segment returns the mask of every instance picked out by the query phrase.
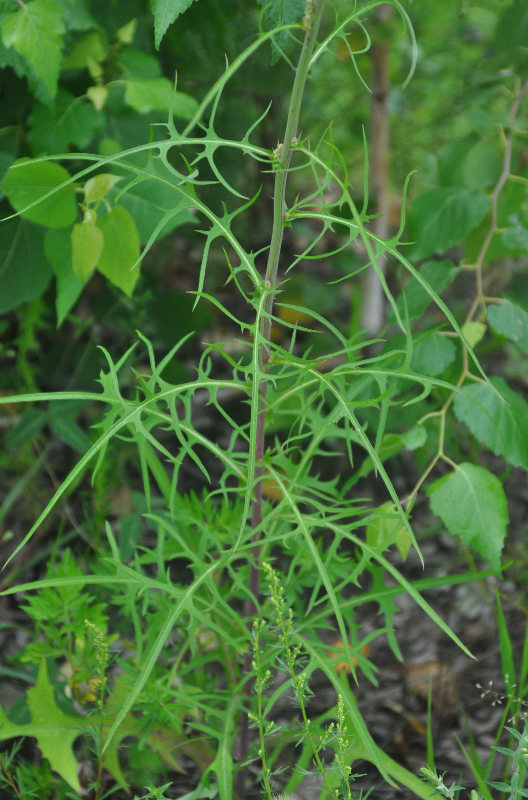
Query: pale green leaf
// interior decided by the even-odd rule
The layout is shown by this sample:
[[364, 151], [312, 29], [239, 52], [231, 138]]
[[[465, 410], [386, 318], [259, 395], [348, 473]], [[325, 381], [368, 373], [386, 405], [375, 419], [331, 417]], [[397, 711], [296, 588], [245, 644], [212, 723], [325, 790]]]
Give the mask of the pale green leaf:
[[94, 222], [88, 221], [74, 225], [71, 233], [72, 247], [72, 267], [74, 272], [81, 281], [86, 281], [93, 271], [99, 260], [103, 247], [103, 233]]
[[134, 18], [118, 29], [116, 33], [116, 37], [118, 41], [122, 44], [131, 44], [134, 38], [136, 31], [138, 19]]
[[139, 239], [136, 227], [133, 219], [126, 209], [116, 205], [110, 213], [99, 220], [97, 224], [104, 237], [103, 248], [96, 268], [112, 283], [130, 296], [139, 277], [139, 268], [137, 264], [139, 257]]
[[75, 717], [63, 713], [56, 703], [53, 688], [49, 683], [46, 664], [44, 659], [40, 665], [36, 685], [27, 691], [27, 704], [32, 716], [29, 724], [19, 725], [11, 722], [4, 711], [0, 708], [0, 741], [22, 736], [35, 737], [42, 753], [48, 760], [51, 766], [75, 791], [80, 792], [81, 788], [77, 774], [77, 766], [72, 747], [73, 743], [82, 731], [82, 726], [86, 727], [86, 721], [81, 717]]
[[80, 39], [74, 46], [72, 50], [64, 59], [62, 65], [62, 69], [81, 69], [88, 68], [91, 62], [100, 63], [106, 58], [107, 50], [106, 36], [104, 32], [100, 31], [95, 31], [87, 34]]
[[168, 28], [175, 20], [177, 17], [188, 9], [194, 0], [151, 0], [152, 11], [154, 15], [155, 37], [155, 47], [159, 50], [160, 43]]
[[5, 19], [2, 26], [2, 40], [5, 46], [13, 48], [24, 60], [28, 67], [29, 75], [33, 82], [39, 98], [46, 102], [51, 102], [56, 94], [63, 40], [64, 27], [61, 7], [53, 0], [33, 0], [24, 4], [20, 9]]
[[125, 91], [125, 102], [137, 112], [143, 114], [156, 110], [168, 111], [171, 107], [174, 115], [181, 118], [190, 119], [198, 107], [197, 101], [189, 95], [181, 92], [174, 92], [173, 85], [167, 78], [160, 77], [147, 79], [136, 79], [127, 81]]
[[86, 203], [94, 203], [104, 198], [111, 189], [121, 180], [121, 176], [114, 175], [110, 173], [101, 173], [87, 180], [84, 186], [84, 192]]
[[483, 467], [468, 463], [458, 464], [454, 472], [435, 481], [428, 489], [432, 511], [442, 519], [450, 533], [458, 537], [482, 556], [497, 570], [500, 566], [500, 557], [504, 542], [508, 520], [507, 502], [500, 480]]
[[106, 103], [108, 96], [108, 92], [107, 88], [103, 86], [99, 86], [95, 85], [90, 87], [86, 90], [86, 94], [89, 99], [92, 103], [94, 107], [97, 111], [101, 111], [104, 107]]
[[422, 375], [437, 376], [442, 374], [446, 367], [454, 361], [456, 357], [456, 347], [452, 340], [438, 332], [434, 332], [426, 335], [415, 344], [411, 362], [411, 366], [414, 371]]
[[419, 196], [412, 204], [408, 221], [408, 238], [415, 243], [410, 252], [411, 258], [423, 258], [434, 253], [441, 253], [462, 242], [470, 231], [478, 225], [489, 211], [490, 206], [488, 197], [481, 191], [456, 187], [444, 187], [429, 191]]
[[83, 288], [84, 284], [73, 271], [72, 264], [72, 247], [70, 231], [66, 229], [52, 229], [47, 231], [44, 241], [44, 246], [46, 257], [54, 272], [57, 286], [56, 301], [57, 326], [60, 326], [78, 299]]
[[466, 424], [474, 436], [494, 453], [501, 456], [510, 464], [528, 469], [528, 405], [522, 397], [511, 389], [502, 378], [493, 378], [490, 385], [479, 382], [466, 385], [456, 394], [453, 407], [456, 417]]
[[27, 221], [19, 218], [3, 222], [0, 226], [0, 313], [4, 313], [20, 304], [34, 299], [42, 294], [51, 280], [52, 272], [44, 254], [43, 243], [43, 230]]
[[500, 335], [504, 336], [515, 343], [524, 353], [528, 353], [528, 313], [521, 307], [507, 300], [502, 300], [496, 305], [491, 306], [488, 310], [488, 319], [493, 329]]
[[486, 331], [486, 325], [480, 322], [470, 321], [463, 325], [462, 332], [469, 345], [473, 348], [481, 341]]
[[[24, 158], [12, 164], [2, 182], [2, 187], [12, 206], [22, 217], [49, 228], [67, 227], [74, 222], [77, 211], [74, 188], [72, 184], [59, 187], [71, 178], [69, 174], [61, 165], [46, 161], [34, 162]], [[54, 189], [58, 189], [45, 199], [40, 200]]]

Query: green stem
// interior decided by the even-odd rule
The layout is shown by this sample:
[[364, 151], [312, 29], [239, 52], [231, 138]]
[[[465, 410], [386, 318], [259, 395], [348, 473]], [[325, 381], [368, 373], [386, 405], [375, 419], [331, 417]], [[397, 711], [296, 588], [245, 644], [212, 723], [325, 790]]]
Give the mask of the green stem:
[[[263, 461], [265, 448], [266, 399], [268, 383], [266, 373], [270, 356], [271, 318], [284, 230], [285, 201], [288, 172], [292, 154], [297, 145], [298, 124], [304, 91], [310, 67], [310, 61], [316, 46], [318, 31], [323, 11], [325, 0], [306, 0], [306, 10], [304, 21], [306, 31], [296, 70], [289, 106], [283, 142], [276, 149], [276, 169], [273, 200], [273, 219], [271, 237], [265, 276], [265, 288], [270, 290], [264, 301], [259, 333], [258, 372], [253, 379], [258, 381], [258, 408], [252, 408], [252, 415], [256, 414], [255, 463], [252, 478], [254, 493], [251, 509], [252, 543], [252, 559], [249, 578], [249, 598], [245, 604], [244, 613], [250, 624], [256, 612], [260, 578], [262, 508], [263, 498], [262, 491]], [[239, 758], [243, 763], [249, 751], [249, 729], [247, 712], [243, 712], [240, 724], [240, 735]], [[244, 774], [242, 770], [237, 777], [236, 794], [240, 800], [244, 798]], [[251, 668], [251, 654], [248, 649], [244, 661], [244, 674], [249, 675]], [[251, 691], [251, 682], [247, 681], [246, 692]]]
[[311, 3], [307, 0], [307, 7], [311, 5], [311, 12], [305, 16], [307, 28], [294, 80], [283, 141], [276, 150], [278, 157], [277, 162], [273, 200], [273, 221], [271, 239], [265, 276], [265, 285], [273, 290], [265, 297], [260, 329], [260, 341], [258, 365], [260, 375], [255, 446], [255, 465], [253, 479], [255, 495], [252, 505], [251, 521], [254, 532], [253, 537], [254, 547], [252, 552], [253, 560], [250, 572], [249, 588], [252, 596], [246, 607], [247, 617], [254, 615], [256, 608], [254, 600], [258, 596], [260, 550], [259, 543], [261, 535], [260, 527], [262, 520], [262, 461], [264, 456], [265, 436], [266, 400], [268, 380], [265, 374], [270, 355], [270, 345], [274, 291], [277, 285], [277, 277], [284, 230], [284, 217], [286, 209], [285, 198], [289, 164], [296, 142], [301, 105], [310, 65], [310, 60], [316, 46], [317, 36], [325, 0]]

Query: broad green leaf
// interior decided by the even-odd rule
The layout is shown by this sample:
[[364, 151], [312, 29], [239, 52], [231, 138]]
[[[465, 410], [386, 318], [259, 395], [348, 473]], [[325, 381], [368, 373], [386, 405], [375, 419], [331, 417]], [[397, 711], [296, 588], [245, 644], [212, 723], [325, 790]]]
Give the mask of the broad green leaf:
[[[266, 29], [269, 30], [283, 25], [292, 24], [299, 22], [303, 15], [305, 7], [305, 0], [270, 0], [257, 0], [258, 4], [264, 7], [264, 18]], [[272, 42], [272, 64], [276, 63], [280, 57], [288, 38], [288, 31], [283, 31], [274, 36]]]
[[63, 10], [65, 25], [70, 30], [75, 30], [79, 31], [97, 27], [97, 23], [91, 14], [89, 8], [89, 0], [55, 0]]
[[[159, 239], [181, 225], [189, 223], [195, 223], [196, 219], [181, 199], [169, 185], [153, 180], [149, 180], [134, 185], [120, 198], [119, 203], [129, 211], [136, 224], [141, 244], [145, 244], [168, 211], [176, 210], [179, 205], [182, 209], [169, 219], [158, 235]], [[188, 206], [192, 204], [191, 198]]]
[[107, 194], [122, 178], [121, 176], [114, 175], [110, 173], [101, 173], [87, 180], [84, 186], [84, 192], [86, 203], [95, 203], [105, 197]]
[[[1, 182], [8, 169], [15, 160], [13, 156], [9, 153], [0, 151], [0, 182]], [[4, 191], [0, 188], [0, 200], [4, 195]]]
[[58, 189], [49, 197], [39, 202], [38, 201], [54, 189], [60, 186], [70, 179], [69, 173], [61, 166], [55, 163], [45, 161], [39, 162], [34, 162], [27, 159], [21, 159], [11, 166], [7, 172], [2, 182], [2, 187], [12, 206], [24, 218], [49, 228], [67, 227], [74, 222], [77, 211], [74, 188], [71, 184]]
[[151, 0], [152, 11], [154, 15], [155, 37], [155, 47], [159, 50], [160, 43], [168, 28], [175, 20], [177, 17], [188, 9], [194, 0]]
[[31, 715], [31, 723], [20, 725], [11, 722], [4, 711], [0, 708], [0, 742], [16, 737], [27, 736], [35, 737], [42, 753], [48, 760], [52, 768], [77, 792], [82, 792], [77, 773], [77, 764], [73, 752], [72, 744], [86, 726], [86, 721], [81, 717], [75, 717], [64, 713], [58, 706], [55, 700], [53, 688], [49, 682], [46, 661], [40, 663], [36, 685], [27, 691], [27, 702]]
[[80, 453], [85, 453], [90, 447], [92, 443], [86, 434], [72, 418], [64, 414], [53, 414], [50, 420], [50, 428], [57, 438], [58, 438], [70, 447]]
[[99, 220], [97, 224], [104, 237], [103, 248], [96, 268], [115, 285], [130, 296], [139, 277], [139, 239], [136, 227], [133, 219], [126, 209], [116, 205], [110, 213]]
[[485, 189], [496, 182], [500, 174], [502, 166], [502, 155], [498, 148], [489, 142], [483, 141], [478, 141], [470, 150], [467, 155], [462, 166], [462, 177], [464, 186], [470, 189]]
[[509, 221], [510, 226], [502, 232], [501, 240], [504, 247], [509, 255], [523, 255], [528, 253], [528, 228], [525, 221], [517, 214], [511, 217]]
[[119, 54], [118, 59], [119, 65], [123, 72], [124, 79], [136, 79], [138, 78], [149, 79], [161, 77], [162, 73], [159, 59], [153, 55], [134, 48], [124, 48]]
[[44, 247], [47, 259], [52, 268], [56, 278], [57, 287], [56, 302], [57, 325], [60, 326], [78, 299], [83, 288], [84, 284], [73, 271], [72, 264], [72, 245], [70, 231], [65, 229], [56, 229], [47, 231], [44, 241]]
[[508, 520], [507, 502], [500, 480], [483, 467], [468, 463], [457, 465], [455, 471], [434, 482], [428, 489], [432, 511], [442, 519], [450, 533], [458, 537], [482, 556], [497, 570], [500, 566], [500, 557], [504, 542]]
[[454, 361], [456, 357], [456, 347], [451, 338], [445, 336], [438, 332], [434, 332], [426, 335], [415, 344], [411, 362], [411, 366], [414, 371], [422, 375], [437, 376], [442, 374], [446, 367]]
[[0, 314], [5, 312], [39, 296], [43, 293], [50, 281], [52, 273], [44, 253], [43, 244], [43, 230], [27, 221], [19, 218], [0, 223]]
[[500, 335], [504, 336], [514, 342], [524, 353], [528, 353], [528, 313], [521, 307], [507, 300], [502, 300], [497, 304], [488, 308], [488, 319], [493, 329]]
[[408, 221], [408, 238], [415, 243], [410, 252], [412, 258], [420, 259], [435, 253], [440, 253], [463, 241], [468, 233], [480, 223], [489, 210], [490, 206], [488, 197], [481, 191], [456, 187], [444, 187], [426, 192], [418, 197], [412, 204]]
[[481, 341], [486, 331], [486, 324], [479, 322], [469, 321], [463, 325], [462, 332], [469, 345], [473, 348]]
[[64, 59], [62, 65], [62, 69], [83, 69], [89, 67], [91, 63], [100, 63], [106, 58], [107, 50], [106, 35], [101, 31], [86, 33], [75, 45], [72, 50]]
[[80, 280], [84, 282], [89, 278], [98, 262], [103, 248], [103, 234], [94, 222], [88, 221], [74, 225], [71, 233], [72, 247], [72, 266], [74, 272]]
[[197, 101], [189, 95], [178, 91], [174, 92], [172, 83], [166, 78], [159, 78], [130, 80], [126, 82], [125, 95], [125, 102], [139, 113], [144, 114], [149, 113], [154, 110], [162, 110], [167, 111], [172, 108], [173, 115], [185, 119], [190, 119], [198, 107]]
[[64, 27], [61, 7], [53, 0], [34, 0], [24, 3], [20, 9], [5, 19], [2, 25], [2, 40], [5, 46], [13, 48], [24, 60], [28, 67], [30, 77], [39, 98], [45, 102], [51, 102], [56, 94], [63, 40]]
[[[411, 275], [408, 281], [397, 301], [397, 308], [403, 318], [407, 313], [411, 321], [420, 318], [433, 300], [424, 287]], [[450, 259], [426, 262], [419, 268], [419, 274], [424, 280], [435, 292], [439, 293], [453, 282], [458, 273], [458, 270]]]
[[404, 443], [406, 448], [410, 450], [415, 450], [424, 445], [427, 438], [427, 432], [424, 426], [420, 424], [417, 424], [408, 431], [402, 434], [401, 433], [401, 438]]
[[511, 389], [502, 378], [492, 378], [489, 385], [479, 382], [466, 385], [456, 394], [454, 402], [454, 412], [458, 419], [465, 423], [477, 440], [486, 444], [492, 452], [503, 457], [510, 464], [528, 469], [528, 405], [522, 397]]
[[91, 102], [81, 102], [67, 91], [59, 89], [55, 104], [51, 106], [37, 104], [28, 119], [30, 129], [27, 137], [36, 156], [45, 153], [66, 153], [70, 145], [74, 145], [79, 149], [85, 149], [98, 131], [105, 125], [105, 118], [103, 114], [97, 111]]

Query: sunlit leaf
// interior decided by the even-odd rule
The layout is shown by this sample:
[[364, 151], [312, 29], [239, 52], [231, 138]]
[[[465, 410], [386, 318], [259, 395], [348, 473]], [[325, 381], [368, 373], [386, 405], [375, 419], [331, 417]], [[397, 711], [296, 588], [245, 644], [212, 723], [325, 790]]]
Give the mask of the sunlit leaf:
[[167, 78], [159, 77], [160, 78], [140, 79], [126, 81], [125, 94], [125, 102], [137, 112], [143, 114], [156, 110], [168, 111], [170, 108], [175, 116], [185, 119], [190, 119], [198, 107], [198, 103], [194, 98], [187, 94], [173, 90], [173, 85]]
[[71, 233], [72, 247], [72, 266], [73, 270], [80, 280], [84, 282], [88, 279], [98, 262], [103, 248], [103, 233], [94, 222], [89, 221], [85, 221], [81, 223], [74, 225]]
[[11, 722], [4, 711], [0, 708], [0, 740], [4, 741], [15, 737], [26, 736], [35, 737], [42, 753], [48, 760], [52, 768], [77, 792], [82, 792], [77, 773], [77, 764], [72, 749], [73, 743], [87, 723], [81, 717], [76, 717], [64, 713], [57, 705], [53, 688], [49, 682], [46, 664], [44, 659], [40, 665], [36, 685], [27, 691], [27, 704], [32, 716], [29, 724], [19, 725]]
[[528, 405], [522, 397], [511, 389], [502, 378], [492, 378], [489, 385], [479, 382], [466, 385], [456, 394], [454, 402], [454, 411], [457, 418], [465, 423], [476, 438], [488, 446], [492, 452], [505, 458], [508, 463], [528, 469]]
[[[77, 210], [73, 185], [61, 186], [71, 178], [69, 174], [60, 164], [44, 161], [32, 161], [28, 159], [21, 159], [13, 164], [7, 172], [2, 182], [2, 187], [12, 206], [22, 217], [49, 228], [67, 227], [74, 222]], [[53, 193], [45, 199], [41, 199], [54, 189]]]
[[6, 47], [12, 47], [24, 60], [28, 68], [28, 76], [37, 96], [45, 102], [51, 102], [56, 93], [63, 41], [64, 26], [61, 7], [53, 0], [35, 0], [21, 4], [21, 8], [5, 19], [2, 26], [2, 41]]
[[508, 520], [507, 503], [501, 481], [487, 470], [482, 467], [467, 463], [457, 465], [455, 471], [434, 482], [428, 489], [432, 511], [442, 519], [450, 533], [458, 537], [482, 556], [495, 568], [499, 568]]
[[139, 259], [139, 238], [133, 218], [122, 206], [115, 206], [111, 212], [100, 219], [97, 224], [103, 235], [104, 239], [102, 251], [96, 268], [115, 285], [128, 295], [132, 294], [135, 285], [139, 277], [139, 265], [132, 269]]

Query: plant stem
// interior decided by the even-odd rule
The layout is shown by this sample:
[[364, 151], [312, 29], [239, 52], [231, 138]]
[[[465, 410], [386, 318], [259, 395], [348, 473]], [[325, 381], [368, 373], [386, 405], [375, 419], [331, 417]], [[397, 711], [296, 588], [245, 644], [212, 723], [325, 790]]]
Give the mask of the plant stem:
[[[284, 230], [285, 201], [288, 170], [292, 154], [297, 145], [298, 124], [304, 91], [310, 67], [310, 61], [316, 46], [317, 36], [325, 0], [306, 0], [306, 12], [304, 17], [305, 35], [295, 74], [283, 140], [276, 149], [276, 169], [273, 198], [273, 219], [271, 237], [265, 276], [266, 288], [271, 289], [265, 298], [260, 326], [260, 340], [258, 356], [258, 374], [254, 379], [259, 381], [259, 399], [257, 409], [252, 409], [252, 414], [256, 413], [255, 464], [252, 477], [254, 496], [251, 509], [252, 543], [252, 559], [249, 578], [249, 597], [245, 604], [244, 613], [249, 625], [256, 612], [256, 601], [258, 597], [260, 578], [260, 541], [262, 534], [262, 480], [265, 443], [266, 401], [268, 382], [266, 373], [270, 357], [271, 318]], [[241, 763], [246, 759], [249, 749], [249, 728], [247, 712], [241, 718], [239, 756]], [[240, 800], [244, 798], [244, 774], [242, 770], [237, 777], [236, 794]], [[244, 659], [244, 672], [247, 676], [251, 669], [251, 653], [249, 648]], [[246, 691], [250, 692], [252, 683], [248, 681]]]
[[12, 777], [7, 765], [1, 755], [0, 757], [0, 765], [7, 781], [13, 790], [16, 797], [20, 800], [24, 800], [17, 786], [14, 781], [13, 777]]
[[262, 514], [262, 460], [264, 456], [265, 438], [266, 400], [268, 380], [265, 375], [270, 357], [270, 344], [274, 291], [277, 286], [277, 277], [284, 230], [284, 217], [286, 209], [285, 198], [289, 164], [297, 142], [298, 123], [304, 90], [309, 70], [310, 60], [315, 48], [320, 21], [324, 5], [324, 0], [316, 1], [312, 3], [307, 2], [307, 8], [311, 4], [311, 12], [305, 16], [307, 28], [294, 79], [283, 142], [275, 149], [278, 155], [273, 198], [273, 221], [271, 239], [265, 276], [265, 284], [272, 289], [265, 298], [260, 330], [260, 341], [258, 365], [260, 374], [259, 391], [259, 402], [257, 421], [253, 482], [255, 495], [252, 505], [253, 551], [253, 562], [251, 566], [249, 586], [252, 597], [247, 604], [246, 616], [254, 615], [256, 608], [254, 600], [258, 596], [260, 567], [259, 563]]

